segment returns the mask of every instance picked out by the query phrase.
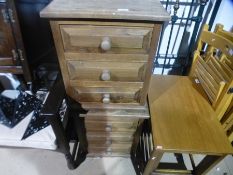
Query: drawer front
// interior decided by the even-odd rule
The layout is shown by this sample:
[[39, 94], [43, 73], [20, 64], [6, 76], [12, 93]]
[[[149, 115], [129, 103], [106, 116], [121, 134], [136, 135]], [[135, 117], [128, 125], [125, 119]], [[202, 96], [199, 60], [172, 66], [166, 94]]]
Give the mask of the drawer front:
[[133, 134], [132, 133], [124, 132], [104, 132], [90, 131], [86, 131], [87, 140], [98, 141], [103, 141], [103, 143], [107, 141], [114, 142], [132, 142], [133, 138]]
[[88, 140], [88, 144], [91, 145], [98, 145], [102, 147], [109, 146], [113, 144], [127, 144], [132, 145], [132, 141], [129, 141], [121, 142], [108, 139], [106, 140]]
[[74, 87], [74, 90], [76, 98], [79, 102], [96, 102], [108, 104], [111, 103], [138, 103], [138, 101], [140, 90], [139, 88], [129, 87], [120, 87], [114, 86], [116, 87]]
[[[143, 54], [148, 53], [150, 46], [150, 42], [152, 34], [153, 28], [141, 27], [112, 26], [76, 25], [60, 25], [60, 28], [65, 52], [72, 52], [95, 53], [101, 53], [105, 52], [112, 53], [141, 53]], [[107, 46], [107, 51], [106, 49]]]
[[112, 144], [108, 146], [103, 146], [96, 144], [97, 145], [93, 144], [89, 144], [88, 147], [88, 152], [93, 153], [95, 152], [100, 153], [106, 153], [110, 154], [115, 152], [124, 153], [130, 153], [131, 148], [131, 144], [125, 143], [127, 144]]
[[[134, 118], [126, 116], [120, 116], [122, 117], [114, 116], [108, 116], [109, 114], [109, 110], [103, 110], [102, 114], [103, 113], [105, 113], [108, 115], [106, 116], [102, 116], [98, 115], [99, 110], [93, 110], [91, 111], [96, 111], [97, 116], [90, 116], [86, 114], [79, 114], [86, 119], [85, 120], [85, 121], [96, 122], [97, 122], [113, 123], [114, 122], [135, 123], [135, 124], [138, 123], [139, 119], [138, 118]], [[116, 114], [119, 114], [117, 113], [118, 111], [116, 110], [115, 110], [111, 113], [114, 113], [116, 111]]]
[[98, 131], [115, 132], [125, 132], [134, 133], [136, 129], [136, 124], [132, 122], [107, 122], [91, 121], [85, 120], [85, 126], [87, 131]]
[[71, 80], [84, 80], [105, 81], [137, 81], [144, 81], [145, 78], [146, 64], [145, 62], [134, 62], [130, 63], [126, 62], [118, 62], [110, 61], [112, 62], [96, 61], [67, 61], [67, 65], [69, 73], [69, 76]]

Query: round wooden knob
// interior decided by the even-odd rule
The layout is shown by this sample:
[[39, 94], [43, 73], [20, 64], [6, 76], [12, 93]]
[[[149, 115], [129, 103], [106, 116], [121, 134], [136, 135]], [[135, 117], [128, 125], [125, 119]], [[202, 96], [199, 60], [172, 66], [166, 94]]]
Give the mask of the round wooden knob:
[[104, 81], [109, 81], [111, 79], [110, 72], [109, 70], [103, 70], [101, 75], [101, 79]]
[[105, 131], [110, 132], [112, 131], [112, 126], [111, 125], [107, 125], [105, 129]]
[[112, 148], [110, 147], [108, 147], [107, 150], [108, 153], [111, 153], [112, 152]]
[[105, 103], [110, 103], [110, 94], [104, 94], [103, 97], [102, 102]]
[[106, 143], [106, 145], [111, 145], [112, 143], [112, 141], [111, 140], [107, 140]]
[[102, 40], [101, 45], [101, 49], [105, 51], [107, 51], [111, 49], [111, 41], [109, 37], [104, 37]]

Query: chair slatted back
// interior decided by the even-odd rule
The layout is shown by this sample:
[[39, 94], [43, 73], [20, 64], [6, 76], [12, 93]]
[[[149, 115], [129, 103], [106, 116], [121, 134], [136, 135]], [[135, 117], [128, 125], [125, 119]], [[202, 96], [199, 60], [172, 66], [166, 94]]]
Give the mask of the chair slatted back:
[[[226, 107], [230, 105], [229, 99], [232, 98], [232, 95], [227, 95], [227, 99], [225, 96], [232, 85], [233, 81], [233, 71], [232, 67], [233, 53], [233, 42], [221, 35], [208, 31], [208, 25], [204, 25], [202, 32], [199, 39], [197, 49], [194, 54], [193, 64], [191, 70], [190, 75], [195, 77], [198, 79], [206, 93], [213, 107], [217, 111], [219, 119], [220, 114], [223, 117], [222, 113], [227, 110]], [[224, 34], [226, 35], [226, 31]], [[203, 47], [205, 50], [203, 51]]]
[[[200, 53], [201, 52], [205, 44], [207, 44], [205, 52], [207, 58], [211, 55], [215, 56], [216, 55], [220, 58], [227, 58], [231, 60], [233, 59], [233, 42], [230, 38], [232, 37], [228, 35], [228, 37], [227, 38], [223, 37], [226, 36], [226, 32], [224, 32], [224, 35], [219, 35], [219, 34], [208, 31], [208, 25], [204, 25], [202, 31], [202, 32], [199, 38], [197, 49]], [[221, 31], [220, 33], [222, 33]]]
[[198, 55], [198, 57], [196, 61], [196, 66], [194, 75], [198, 78], [205, 91], [209, 98], [212, 104], [212, 106], [215, 106], [226, 84], [223, 77], [220, 72], [216, 71], [217, 70], [216, 66], [217, 68], [216, 62], [212, 62], [210, 61], [207, 63], [202, 59], [200, 55]]
[[[223, 108], [222, 110], [218, 109], [219, 113], [220, 114], [218, 118], [219, 118], [222, 125], [231, 143], [232, 141], [233, 143], [233, 97], [230, 100], [230, 96], [233, 96], [225, 93], [225, 96], [222, 98], [225, 99], [227, 105], [229, 103], [228, 107], [224, 112]], [[223, 37], [227, 39], [232, 42], [233, 42], [233, 33], [228, 31], [224, 30], [224, 26], [220, 24], [217, 24], [215, 27], [214, 33]], [[232, 59], [229, 59], [224, 55], [223, 54], [221, 58], [220, 56], [220, 61], [225, 68], [225, 71], [229, 73], [233, 70], [233, 63]], [[226, 104], [225, 106], [227, 106]]]

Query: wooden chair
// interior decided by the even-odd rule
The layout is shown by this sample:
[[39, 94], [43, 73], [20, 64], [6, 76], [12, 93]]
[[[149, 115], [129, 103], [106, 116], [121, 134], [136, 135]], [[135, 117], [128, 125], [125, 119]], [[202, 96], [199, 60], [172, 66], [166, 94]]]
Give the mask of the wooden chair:
[[[231, 100], [231, 102], [228, 108], [224, 114], [224, 115], [219, 117], [221, 123], [231, 143], [233, 140], [233, 100]], [[233, 33], [228, 31], [224, 30], [224, 26], [220, 24], [217, 24], [215, 27], [214, 33], [215, 33], [227, 39], [232, 42], [233, 42]], [[233, 64], [232, 59], [227, 59], [227, 57], [223, 56], [220, 60], [228, 69], [233, 71]], [[231, 52], [233, 52], [232, 50]]]
[[[215, 165], [227, 155], [233, 153], [233, 149], [225, 134], [223, 129], [218, 120], [218, 117], [225, 113], [231, 104], [232, 96], [230, 89], [232, 86], [233, 72], [220, 61], [223, 56], [232, 61], [232, 55], [228, 52], [233, 49], [233, 43], [218, 34], [207, 31], [208, 26], [204, 26], [198, 43], [198, 47], [194, 54], [193, 64], [189, 76], [156, 75], [152, 76], [151, 83], [149, 90], [148, 96], [151, 118], [151, 129], [152, 137], [148, 134], [141, 138], [141, 143], [138, 147], [143, 148], [141, 152], [137, 150], [133, 155], [137, 158], [137, 154], [143, 154], [145, 161], [142, 162], [138, 161], [138, 165], [141, 173], [147, 175], [153, 172], [160, 173], [175, 173], [198, 174], [205, 174]], [[178, 164], [166, 164], [159, 162], [165, 153], [175, 153]], [[187, 170], [182, 159], [182, 153], [188, 154], [192, 165], [192, 170]], [[195, 164], [192, 154], [206, 154], [204, 158], [199, 164]], [[145, 156], [147, 151], [151, 152], [149, 156]], [[153, 145], [152, 152], [150, 145]]]

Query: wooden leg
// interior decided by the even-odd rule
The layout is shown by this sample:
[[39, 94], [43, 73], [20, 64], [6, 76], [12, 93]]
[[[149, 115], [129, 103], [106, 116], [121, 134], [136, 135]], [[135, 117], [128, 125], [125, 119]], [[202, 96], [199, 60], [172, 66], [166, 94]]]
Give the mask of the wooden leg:
[[144, 171], [143, 175], [150, 175], [158, 166], [161, 159], [163, 155], [163, 151], [154, 149], [154, 151], [153, 151], [149, 160]]
[[199, 175], [206, 174], [215, 166], [222, 160], [224, 159], [225, 155], [221, 156], [217, 156], [207, 155], [198, 165], [195, 169], [194, 171], [194, 175], [195, 174]]

